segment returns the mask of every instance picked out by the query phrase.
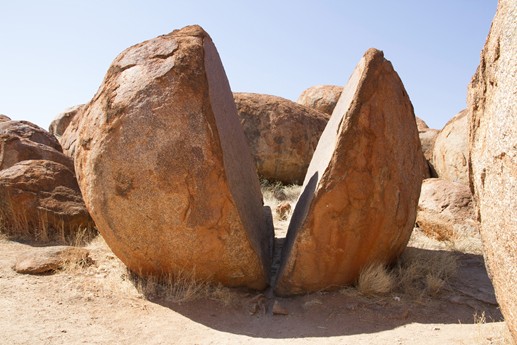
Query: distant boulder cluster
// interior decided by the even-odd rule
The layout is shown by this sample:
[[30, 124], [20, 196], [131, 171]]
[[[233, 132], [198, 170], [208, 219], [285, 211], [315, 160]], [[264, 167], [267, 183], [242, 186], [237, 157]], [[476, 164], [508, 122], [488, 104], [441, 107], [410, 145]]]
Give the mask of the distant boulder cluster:
[[[381, 50], [368, 49], [358, 63], [345, 86], [317, 85], [304, 90], [296, 102], [270, 95], [232, 92], [216, 48], [209, 35], [200, 26], [189, 26], [130, 47], [115, 59], [98, 91], [89, 103], [73, 107], [56, 117], [48, 132], [32, 124], [0, 115], [0, 210], [2, 230], [10, 236], [42, 242], [65, 238], [81, 228], [96, 228], [116, 255], [135, 273], [145, 276], [193, 271], [198, 279], [262, 290], [270, 285], [279, 296], [326, 290], [354, 283], [363, 268], [373, 263], [392, 264], [402, 254], [415, 227], [442, 242], [461, 236], [481, 237], [485, 244], [487, 260], [501, 306], [509, 324], [515, 329], [517, 303], [512, 291], [517, 284], [515, 270], [517, 263], [515, 211], [517, 206], [515, 82], [516, 37], [502, 34], [517, 24], [511, 20], [516, 4], [502, 0], [482, 55], [482, 61], [470, 85], [468, 108], [458, 113], [440, 130], [430, 128], [415, 113], [402, 81]], [[303, 186], [292, 214], [278, 269], [272, 274], [274, 234], [271, 210], [263, 204], [259, 179]]]

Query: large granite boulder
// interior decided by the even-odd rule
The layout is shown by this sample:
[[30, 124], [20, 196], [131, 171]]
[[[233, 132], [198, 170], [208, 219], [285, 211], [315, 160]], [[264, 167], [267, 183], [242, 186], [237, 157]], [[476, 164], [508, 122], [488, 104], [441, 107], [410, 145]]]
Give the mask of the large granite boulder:
[[19, 162], [26, 160], [47, 160], [57, 162], [66, 166], [73, 171], [73, 161], [62, 153], [46, 145], [40, 144], [24, 138], [9, 134], [0, 134], [0, 170], [8, 168]]
[[303, 91], [300, 95], [296, 102], [304, 106], [311, 108], [328, 115], [330, 117], [338, 101], [343, 90], [343, 87], [339, 86], [331, 85], [317, 85], [309, 88]]
[[55, 137], [39, 127], [29, 122], [23, 121], [7, 121], [0, 123], [0, 170], [8, 168], [19, 162], [26, 160], [50, 160], [64, 165], [73, 171], [73, 161], [62, 153], [61, 147]]
[[438, 135], [440, 131], [438, 130], [430, 128], [425, 130], [419, 131], [419, 136], [421, 144], [422, 150], [425, 160], [427, 166], [426, 167], [428, 171], [425, 178], [431, 177], [435, 178], [438, 176], [434, 167], [433, 156], [434, 144]]
[[415, 116], [415, 120], [417, 125], [418, 132], [424, 131], [429, 129], [429, 127], [425, 121], [419, 117], [417, 116]]
[[79, 232], [88, 232], [94, 228], [94, 224], [87, 211], [82, 199], [73, 170], [59, 163], [45, 160], [25, 160], [5, 169], [0, 171], [0, 221], [4, 229], [10, 237], [41, 242], [53, 241], [68, 242], [75, 239]]
[[427, 124], [419, 117], [415, 116], [416, 123], [419, 135], [423, 156], [423, 164], [422, 162], [423, 173], [422, 175], [423, 179], [431, 178], [436, 176], [432, 162], [432, 157], [434, 142], [439, 131], [434, 129], [429, 128]]
[[0, 122], [0, 134], [7, 134], [16, 136], [37, 143], [51, 147], [57, 151], [62, 152], [61, 146], [56, 138], [51, 134], [45, 130], [34, 124], [28, 121], [6, 121], [4, 122]]
[[71, 108], [63, 114], [66, 114], [67, 116], [63, 116], [63, 120], [60, 122], [58, 122], [58, 128], [64, 129], [62, 133], [56, 136], [62, 146], [63, 152], [66, 155], [73, 158], [75, 157], [75, 151], [78, 144], [79, 126], [81, 122], [83, 113], [86, 108], [86, 105], [78, 105], [78, 106]]
[[115, 59], [97, 93], [83, 112], [75, 155], [76, 172], [85, 201], [99, 230], [112, 250], [132, 271], [142, 275], [175, 275], [185, 271], [194, 274], [195, 278], [220, 282], [229, 286], [245, 286], [260, 290], [267, 286], [272, 251], [273, 233], [270, 210], [264, 209], [257, 173], [237, 113], [229, 85], [217, 51], [208, 34], [200, 26], [190, 26], [127, 48]]
[[416, 222], [418, 226], [424, 233], [441, 241], [450, 241], [461, 238], [468, 238], [479, 237], [479, 228], [473, 206], [472, 196], [469, 187], [462, 184], [438, 178], [431, 178], [423, 181], [418, 207]]
[[414, 226], [422, 178], [422, 155], [413, 107], [401, 81], [390, 62], [385, 59], [381, 51], [370, 49], [365, 54], [353, 72], [321, 137], [307, 172], [302, 193], [298, 200], [290, 222], [275, 288], [276, 294], [287, 295], [329, 289], [355, 282], [362, 268], [373, 263], [391, 263], [404, 251]]
[[517, 295], [515, 291], [517, 283], [517, 121], [517, 2], [513, 0], [500, 0], [487, 40], [481, 54], [481, 61], [469, 87], [468, 106], [471, 116], [469, 123], [469, 148], [470, 184], [481, 223], [480, 229], [487, 267], [494, 286], [499, 305], [516, 344], [517, 344]]
[[55, 136], [59, 140], [62, 136], [70, 124], [81, 110], [86, 106], [82, 103], [81, 105], [77, 105], [69, 108], [57, 115], [55, 119], [51, 123], [49, 127], [49, 132]]
[[4, 122], [11, 121], [11, 118], [3, 114], [0, 114], [0, 122]]
[[257, 167], [257, 171], [260, 177], [272, 181], [278, 181], [288, 184], [302, 184], [311, 158], [317, 145], [320, 136], [327, 123], [326, 117], [321, 113], [283, 98], [269, 95], [249, 93], [234, 93], [235, 104], [248, 142]]
[[449, 121], [439, 133], [436, 137], [433, 149], [433, 158], [432, 163], [438, 177], [454, 182], [462, 183], [468, 186], [468, 168], [467, 164], [468, 152], [468, 110], [465, 109], [460, 112]]

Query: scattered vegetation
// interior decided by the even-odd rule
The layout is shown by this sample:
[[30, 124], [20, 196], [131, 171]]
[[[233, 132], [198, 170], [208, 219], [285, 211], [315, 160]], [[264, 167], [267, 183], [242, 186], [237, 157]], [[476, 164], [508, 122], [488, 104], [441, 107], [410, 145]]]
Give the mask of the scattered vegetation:
[[301, 192], [302, 186], [296, 185], [284, 185], [279, 182], [273, 182], [263, 179], [261, 182], [261, 188], [265, 205], [271, 207], [274, 222], [278, 237], [285, 237], [288, 225], [298, 197]]
[[442, 241], [426, 236], [424, 232], [417, 227], [414, 228], [409, 244], [409, 246], [434, 250], [439, 249], [464, 253], [468, 253], [478, 255], [482, 255], [482, 244], [480, 236], [464, 235], [457, 235], [446, 241]]
[[351, 295], [355, 292], [367, 297], [383, 296], [392, 293], [401, 293], [418, 298], [426, 296], [434, 296], [442, 292], [449, 282], [456, 274], [458, 265], [456, 256], [453, 252], [441, 251], [431, 251], [408, 247], [397, 263], [391, 267], [375, 263], [366, 267], [362, 270], [354, 288], [350, 287], [345, 287], [340, 292], [347, 295]]

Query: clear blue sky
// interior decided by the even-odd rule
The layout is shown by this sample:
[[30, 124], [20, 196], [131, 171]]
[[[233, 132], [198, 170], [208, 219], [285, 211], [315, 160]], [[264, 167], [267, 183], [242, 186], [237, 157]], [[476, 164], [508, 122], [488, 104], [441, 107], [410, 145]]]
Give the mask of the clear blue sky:
[[467, 86], [475, 70], [497, 6], [497, 0], [448, 0], [280, 1], [186, 1], [52, 0], [14, 1], [0, 0], [0, 112], [18, 120], [29, 120], [45, 128], [56, 115], [68, 107], [89, 101], [96, 91], [113, 59], [125, 48], [142, 41], [190, 24], [200, 24], [211, 36], [220, 54], [233, 91], [267, 93], [295, 100], [304, 89], [317, 84], [344, 85], [357, 62], [369, 47], [381, 49], [397, 70], [412, 100], [416, 113], [432, 127], [440, 129], [453, 116], [465, 106]]

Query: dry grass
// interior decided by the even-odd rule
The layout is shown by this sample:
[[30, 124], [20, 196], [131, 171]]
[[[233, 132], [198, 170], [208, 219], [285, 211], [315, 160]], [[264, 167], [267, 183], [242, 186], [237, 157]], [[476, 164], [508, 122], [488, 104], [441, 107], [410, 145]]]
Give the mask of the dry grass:
[[[261, 180], [261, 188], [265, 205], [270, 207], [272, 211], [275, 228], [278, 237], [285, 237], [286, 231], [297, 199], [302, 190], [302, 186], [296, 185], [284, 185], [279, 182], [271, 182], [267, 180]], [[288, 212], [277, 212], [278, 206], [282, 207], [284, 211], [286, 203], [290, 205], [290, 211]]]
[[345, 287], [339, 291], [342, 293], [350, 296], [359, 294], [363, 296], [371, 297], [387, 295], [391, 293], [402, 293], [416, 298], [420, 298], [424, 296], [433, 296], [442, 292], [452, 277], [456, 275], [458, 265], [456, 255], [450, 252], [422, 250], [415, 248], [407, 248], [395, 266], [391, 268], [381, 264], [372, 264], [366, 267], [362, 270], [354, 287]]
[[[494, 320], [488, 320], [483, 310], [480, 314], [476, 311], [473, 316], [473, 320], [476, 325], [477, 337], [477, 344], [504, 345], [512, 345], [512, 337], [508, 329], [504, 323], [502, 325], [500, 324], [494, 323]], [[494, 327], [498, 327], [500, 329], [495, 330]]]
[[129, 272], [129, 276], [136, 288], [138, 292], [148, 299], [163, 299], [169, 302], [180, 304], [203, 299], [208, 299], [216, 301], [226, 306], [236, 305], [239, 299], [237, 291], [219, 284], [211, 283], [207, 281], [196, 279], [195, 275], [195, 271], [182, 270], [174, 274], [170, 273], [160, 277], [154, 276], [150, 276], [144, 277], [133, 272]]
[[421, 250], [414, 248], [407, 248], [394, 270], [398, 284], [397, 289], [407, 294], [420, 296], [424, 294], [435, 295], [441, 292], [451, 278], [455, 276], [458, 268], [457, 258], [454, 253], [443, 251], [433, 251]]
[[36, 217], [28, 215], [24, 212], [17, 212], [8, 201], [3, 200], [0, 205], [0, 236], [11, 240], [34, 241], [40, 243], [53, 243], [70, 245], [75, 246], [83, 246], [90, 242], [98, 233], [95, 228], [79, 228], [74, 231], [67, 228], [65, 220], [61, 219], [56, 222], [50, 222], [48, 213], [43, 211], [38, 211]]
[[427, 249], [438, 249], [478, 255], [482, 255], [482, 244], [480, 236], [471, 236], [458, 234], [449, 240], [445, 241], [439, 241], [431, 237], [426, 236], [418, 227], [415, 227], [412, 234], [409, 244], [409, 246]]
[[386, 269], [385, 265], [377, 263], [373, 263], [362, 270], [359, 276], [357, 283], [357, 289], [361, 294], [366, 296], [383, 295], [387, 294], [393, 290], [396, 285], [394, 275]]

